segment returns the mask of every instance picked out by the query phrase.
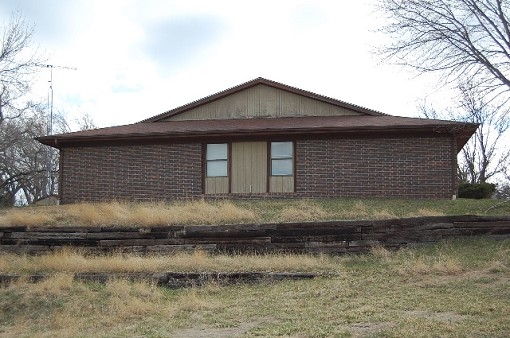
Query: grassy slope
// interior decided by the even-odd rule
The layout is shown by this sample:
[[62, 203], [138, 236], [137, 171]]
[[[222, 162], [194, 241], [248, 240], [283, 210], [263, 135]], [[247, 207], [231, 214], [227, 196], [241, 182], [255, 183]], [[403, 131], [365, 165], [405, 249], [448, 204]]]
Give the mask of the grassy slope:
[[[223, 256], [210, 256], [200, 253], [161, 257], [141, 257], [126, 255], [86, 256], [70, 251], [38, 256], [22, 256], [3, 254], [0, 260], [0, 272], [19, 273], [49, 272], [55, 277], [33, 284], [21, 281], [0, 288], [0, 336], [78, 337], [131, 336], [166, 337], [212, 336], [219, 337], [248, 336], [302, 336], [313, 337], [336, 336], [506, 336], [510, 330], [510, 240], [500, 241], [473, 238], [440, 243], [435, 245], [390, 252], [382, 248], [374, 248], [370, 254], [338, 256]], [[333, 199], [308, 201], [203, 202], [164, 204], [132, 204], [116, 203], [45, 208], [24, 208], [14, 210], [21, 213], [13, 216], [13, 211], [0, 211], [0, 225], [12, 225], [14, 220], [29, 225], [46, 224], [52, 225], [81, 223], [87, 225], [120, 224], [136, 224], [262, 222], [298, 220], [382, 218], [445, 214], [480, 214], [499, 202], [490, 200], [416, 201], [389, 199]], [[104, 285], [73, 282], [70, 271], [236, 271], [245, 270], [268, 271], [319, 271], [327, 276], [308, 281], [275, 283], [270, 285], [209, 286], [201, 289], [169, 290], [144, 283], [135, 283], [119, 280]], [[492, 210], [487, 214], [510, 214], [508, 203]]]
[[347, 198], [336, 198], [334, 199], [302, 200], [293, 201], [277, 200], [239, 202], [241, 206], [252, 207], [264, 221], [279, 221], [287, 219], [293, 220], [338, 219], [383, 219], [422, 216], [479, 214], [484, 215], [510, 215], [510, 203], [504, 203], [500, 200], [472, 200], [468, 199], [446, 200], [421, 200], [378, 198], [363, 199]]
[[232, 201], [227, 200], [212, 202], [207, 202], [202, 200], [187, 202], [161, 203], [131, 203], [115, 202], [94, 204], [90, 203], [48, 207], [26, 207], [0, 210], [0, 226], [19, 225], [35, 226], [40, 225], [57, 226], [62, 225], [137, 225], [192, 224], [214, 224], [301, 221], [343, 219], [382, 219], [402, 217], [471, 214], [506, 215], [510, 214], [510, 203], [501, 204], [498, 200], [415, 200], [391, 199], [343, 199], [305, 200], [284, 200]]
[[[505, 336], [510, 330], [510, 241], [495, 241], [484, 239], [464, 239], [423, 247], [392, 252], [376, 247], [370, 254], [334, 257], [326, 256], [308, 256], [303, 265], [317, 269], [325, 268], [335, 274], [308, 281], [274, 283], [270, 285], [243, 285], [224, 287], [213, 285], [200, 289], [168, 290], [141, 283], [117, 281], [103, 285], [72, 282], [64, 265], [53, 279], [34, 284], [20, 283], [0, 288], [0, 336], [36, 336], [40, 337], [69, 336], [95, 337], [110, 336], [145, 336], [152, 337], [209, 335], [218, 337], [243, 336], [387, 336], [391, 337], [412, 336]], [[220, 270], [230, 265], [226, 255], [224, 259], [216, 258], [208, 268]], [[261, 264], [264, 259], [262, 255], [257, 263], [244, 262], [246, 269], [250, 269], [250, 264]], [[272, 270], [288, 269], [283, 266]]]

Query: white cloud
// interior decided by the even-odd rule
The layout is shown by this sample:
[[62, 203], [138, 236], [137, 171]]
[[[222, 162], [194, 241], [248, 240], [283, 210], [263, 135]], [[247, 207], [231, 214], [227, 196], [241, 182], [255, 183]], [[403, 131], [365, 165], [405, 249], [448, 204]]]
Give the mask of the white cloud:
[[[414, 114], [417, 102], [434, 88], [428, 78], [411, 79], [408, 73], [397, 68], [380, 65], [373, 55], [371, 46], [377, 43], [373, 30], [378, 23], [378, 17], [371, 12], [373, 0], [351, 2], [318, 0], [245, 2], [241, 1], [146, 1], [126, 0], [120, 1], [78, 0], [74, 1], [42, 0], [21, 1], [15, 4], [0, 0], [0, 12], [5, 14], [17, 9], [22, 11], [28, 22], [34, 22], [36, 29], [35, 41], [49, 53], [48, 63], [58, 66], [78, 67], [77, 71], [54, 67], [53, 72], [53, 85], [55, 96], [55, 109], [64, 112], [73, 118], [87, 112], [102, 126], [135, 122], [260, 76], [325, 95], [392, 114], [409, 116]], [[44, 68], [33, 90], [44, 100], [48, 88], [49, 70]]]

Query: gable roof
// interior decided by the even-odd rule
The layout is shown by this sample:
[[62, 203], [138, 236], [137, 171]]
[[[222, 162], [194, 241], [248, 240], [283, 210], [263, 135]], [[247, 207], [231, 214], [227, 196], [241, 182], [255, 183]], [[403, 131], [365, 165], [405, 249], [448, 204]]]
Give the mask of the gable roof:
[[[112, 143], [165, 142], [204, 142], [259, 138], [272, 139], [285, 137], [289, 139], [320, 137], [340, 137], [344, 136], [355, 137], [361, 135], [369, 137], [384, 134], [401, 135], [440, 135], [455, 136], [459, 152], [479, 126], [473, 123], [393, 116], [289, 86], [262, 78], [253, 80], [133, 124], [48, 136], [37, 138], [41, 143], [58, 148]], [[312, 116], [246, 118], [168, 121], [169, 117], [178, 115], [195, 108], [229, 96], [257, 85], [264, 85], [354, 111], [359, 115]]]
[[128, 125], [89, 130], [37, 138], [40, 142], [57, 148], [76, 145], [83, 146], [90, 144], [110, 142], [126, 142], [130, 143], [144, 141], [176, 141], [209, 140], [213, 138], [269, 137], [282, 136], [288, 138], [311, 137], [333, 135], [374, 135], [385, 133], [412, 134], [425, 133], [435, 135], [442, 134], [453, 135], [457, 136], [457, 150], [459, 151], [469, 139], [479, 125], [468, 123], [428, 119], [399, 117], [386, 115], [372, 116], [368, 115], [354, 116], [298, 117], [222, 120], [200, 120], [161, 122], [156, 123], [148, 122], [141, 122]]
[[139, 122], [158, 122], [183, 113], [190, 110], [234, 94], [258, 85], [264, 85], [306, 97], [318, 101], [354, 111], [364, 115], [376, 116], [387, 115], [380, 112], [352, 104], [325, 96], [290, 86], [260, 77], [255, 79], [219, 92], [184, 105], [155, 116], [145, 119]]

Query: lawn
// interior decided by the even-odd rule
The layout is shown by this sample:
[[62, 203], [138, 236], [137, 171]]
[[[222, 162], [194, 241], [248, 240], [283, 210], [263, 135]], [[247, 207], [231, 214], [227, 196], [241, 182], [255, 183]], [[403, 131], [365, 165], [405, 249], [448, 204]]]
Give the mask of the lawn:
[[[0, 337], [214, 337], [397, 337], [410, 336], [423, 337], [438, 336], [455, 337], [508, 337], [510, 329], [510, 239], [502, 241], [473, 237], [440, 242], [436, 244], [390, 251], [382, 247], [373, 247], [370, 253], [354, 255], [295, 255], [289, 254], [247, 255], [208, 254], [200, 251], [161, 256], [140, 256], [128, 254], [88, 255], [72, 249], [32, 256], [2, 253], [0, 259], [0, 273], [26, 276], [36, 273], [45, 274], [49, 277], [34, 284], [23, 278], [13, 283], [0, 286]], [[510, 204], [491, 200], [328, 199], [322, 200], [197, 201], [166, 203], [137, 203], [117, 202], [47, 207], [29, 207], [0, 210], [0, 227], [12, 225], [41, 226], [84, 225], [89, 226], [251, 223], [346, 219], [377, 219], [420, 216], [470, 214], [491, 215], [510, 215]], [[226, 272], [247, 271], [270, 272], [315, 272], [320, 276], [310, 280], [222, 286], [212, 282], [204, 287], [172, 290], [149, 283], [114, 279], [104, 284], [73, 281], [73, 274], [77, 272], [189, 272]]]
[[[0, 336], [75, 337], [114, 337], [133, 336], [156, 337], [274, 337], [340, 337], [363, 336], [378, 337], [483, 336], [498, 337], [509, 336], [510, 325], [510, 240], [500, 241], [478, 238], [456, 240], [392, 252], [377, 246], [368, 254], [335, 256], [268, 255], [248, 256], [209, 255], [202, 253], [149, 257], [125, 256], [84, 256], [74, 252], [28, 257], [5, 256], [0, 266], [2, 272], [30, 273], [35, 271], [50, 273], [53, 277], [37, 283], [22, 281], [0, 287]], [[78, 270], [101, 270], [108, 266], [109, 258], [115, 271], [152, 270], [177, 271], [227, 271], [249, 270], [266, 271], [318, 271], [323, 275], [312, 280], [276, 282], [269, 284], [222, 286], [211, 284], [201, 288], [170, 290], [146, 283], [117, 280], [104, 284], [75, 282], [69, 273]]]

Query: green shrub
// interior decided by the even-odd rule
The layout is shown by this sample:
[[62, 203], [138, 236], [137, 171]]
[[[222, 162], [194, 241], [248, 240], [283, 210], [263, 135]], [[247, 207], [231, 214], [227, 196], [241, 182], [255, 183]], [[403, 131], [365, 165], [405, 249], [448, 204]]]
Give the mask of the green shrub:
[[489, 183], [463, 183], [459, 185], [459, 190], [458, 194], [459, 198], [480, 199], [485, 199], [490, 198], [495, 193], [496, 189], [496, 185]]

